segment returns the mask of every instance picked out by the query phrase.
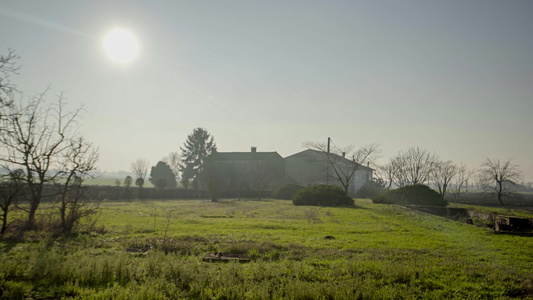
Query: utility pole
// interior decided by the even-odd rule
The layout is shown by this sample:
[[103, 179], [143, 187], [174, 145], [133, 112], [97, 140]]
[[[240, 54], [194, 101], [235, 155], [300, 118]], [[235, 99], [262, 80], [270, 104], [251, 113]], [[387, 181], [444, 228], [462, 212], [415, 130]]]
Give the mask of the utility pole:
[[326, 184], [329, 185], [329, 170], [330, 156], [329, 158], [330, 152], [330, 145], [331, 139], [332, 138], [328, 137], [327, 144], [327, 156], [326, 173]]

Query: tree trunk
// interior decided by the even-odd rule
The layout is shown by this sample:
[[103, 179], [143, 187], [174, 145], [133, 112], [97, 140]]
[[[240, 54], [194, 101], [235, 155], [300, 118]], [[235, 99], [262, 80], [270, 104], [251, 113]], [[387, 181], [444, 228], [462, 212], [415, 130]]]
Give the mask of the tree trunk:
[[62, 230], [65, 231], [66, 225], [66, 215], [65, 217], [66, 211], [66, 204], [63, 199], [60, 209], [61, 225]]
[[7, 227], [7, 223], [8, 207], [4, 208], [3, 209], [3, 214], [2, 225], [0, 231], [0, 235], [4, 235], [5, 232]]
[[34, 199], [30, 205], [30, 209], [28, 214], [27, 229], [34, 229], [35, 227], [35, 214], [38, 208], [40, 202], [40, 198], [39, 200]]
[[[35, 214], [40, 204], [41, 198], [43, 193], [44, 181], [44, 175], [39, 177], [40, 182], [30, 184], [30, 180], [28, 180], [29, 187], [31, 191], [30, 208], [28, 215], [28, 220], [26, 226], [27, 229], [35, 229]], [[29, 168], [27, 172], [32, 172]]]
[[499, 203], [503, 206], [504, 206], [503, 197], [503, 182], [498, 181], [497, 183], [498, 185], [497, 196]]
[[75, 208], [72, 208], [65, 220], [65, 222], [63, 228], [63, 234], [66, 235], [70, 235], [70, 234], [72, 231], [74, 224], [76, 220], [76, 216], [75, 218], [76, 213], [74, 209]]

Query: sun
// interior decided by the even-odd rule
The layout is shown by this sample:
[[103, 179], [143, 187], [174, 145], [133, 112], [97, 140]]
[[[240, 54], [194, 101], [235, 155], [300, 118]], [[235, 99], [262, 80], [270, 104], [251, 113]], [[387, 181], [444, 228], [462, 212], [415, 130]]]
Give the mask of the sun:
[[126, 30], [122, 29], [114, 29], [105, 36], [103, 43], [105, 51], [108, 56], [112, 61], [120, 63], [126, 63], [130, 61], [137, 55], [138, 51], [138, 44], [136, 39], [134, 35], [130, 32]]

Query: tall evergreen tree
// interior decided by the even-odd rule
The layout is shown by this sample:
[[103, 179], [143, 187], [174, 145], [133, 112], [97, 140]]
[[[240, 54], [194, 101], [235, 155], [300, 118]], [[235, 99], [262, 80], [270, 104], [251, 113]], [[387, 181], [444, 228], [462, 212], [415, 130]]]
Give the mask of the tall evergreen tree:
[[181, 169], [182, 173], [182, 180], [196, 182], [201, 187], [204, 183], [204, 170], [205, 162], [208, 156], [217, 151], [216, 145], [213, 138], [208, 131], [202, 128], [195, 128], [192, 134], [188, 135], [187, 139], [184, 145], [181, 149], [182, 153], [181, 157], [182, 161]]

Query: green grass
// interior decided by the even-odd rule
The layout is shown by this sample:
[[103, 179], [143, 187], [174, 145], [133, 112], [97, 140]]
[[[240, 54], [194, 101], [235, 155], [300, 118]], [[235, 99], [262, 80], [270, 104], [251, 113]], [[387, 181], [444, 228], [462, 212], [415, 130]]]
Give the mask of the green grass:
[[[333, 208], [294, 206], [288, 201], [277, 200], [255, 201], [223, 201], [216, 203], [199, 200], [172, 201], [106, 202], [97, 220], [97, 230], [69, 238], [51, 238], [42, 233], [26, 232], [21, 239], [0, 241], [0, 298], [8, 299], [39, 298], [121, 299], [430, 299], [509, 299], [517, 297], [533, 299], [533, 236], [495, 234], [486, 229], [460, 223], [395, 206], [373, 204], [368, 200], [356, 200], [356, 208]], [[250, 263], [210, 263], [200, 260], [204, 254], [216, 251], [243, 253], [249, 255]], [[146, 254], [126, 251], [143, 248], [150, 249]], [[52, 207], [43, 207], [41, 217], [52, 211]], [[326, 235], [335, 236], [333, 240], [323, 239]]]

